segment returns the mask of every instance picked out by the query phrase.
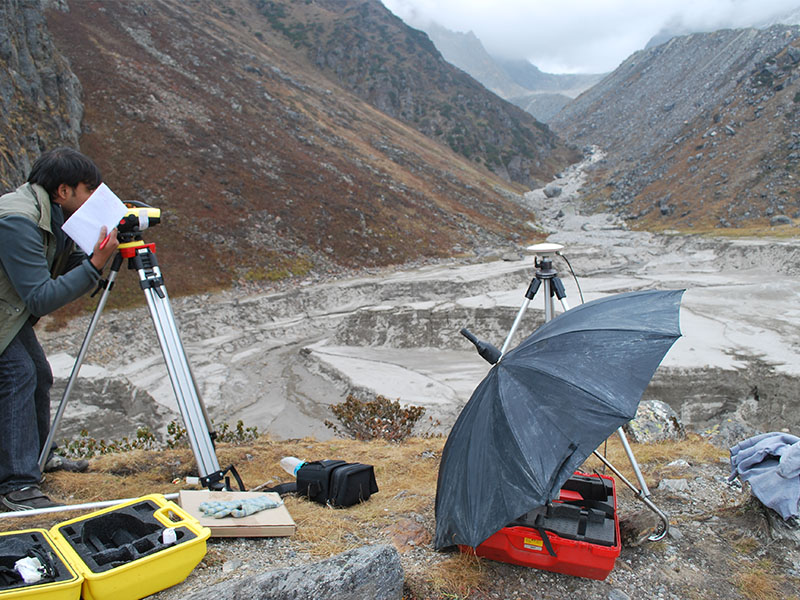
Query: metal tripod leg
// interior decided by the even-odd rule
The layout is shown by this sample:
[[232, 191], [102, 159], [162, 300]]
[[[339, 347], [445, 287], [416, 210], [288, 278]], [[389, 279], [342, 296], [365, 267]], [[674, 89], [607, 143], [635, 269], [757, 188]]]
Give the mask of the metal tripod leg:
[[42, 448], [39, 460], [39, 469], [43, 472], [52, 447], [56, 432], [64, 413], [65, 408], [81, 367], [97, 324], [107, 301], [109, 293], [118, 274], [122, 261], [122, 256], [118, 253], [113, 260], [109, 276], [104, 285], [103, 291], [81, 346], [60, 402], [46, 441]]
[[562, 282], [556, 277], [549, 279], [544, 279], [545, 318], [546, 323], [555, 317], [555, 309], [554, 296], [558, 297], [564, 311], [569, 311], [569, 307], [566, 300], [566, 294]]
[[[594, 450], [593, 454], [602, 462], [635, 493], [636, 497], [641, 501], [660, 518], [661, 522], [658, 530], [649, 536], [648, 540], [653, 541], [657, 541], [663, 538], [667, 533], [669, 529], [669, 519], [649, 498], [649, 491], [647, 495], [642, 491], [638, 489], [626, 478], [622, 474], [609, 460], [598, 452]], [[630, 454], [629, 456], [635, 465], [635, 461]]]
[[[225, 487], [219, 484], [225, 473], [220, 468], [212, 441], [206, 413], [198, 392], [197, 387], [188, 363], [184, 349], [175, 324], [174, 316], [155, 256], [148, 247], [138, 248], [132, 260], [139, 275], [140, 284], [144, 292], [180, 411], [183, 418], [190, 444], [196, 458], [201, 477], [201, 483], [208, 487]], [[237, 473], [230, 467], [231, 471], [242, 489], [243, 487]]]
[[621, 426], [617, 431], [619, 437], [633, 469], [638, 482], [639, 482], [641, 490], [641, 494], [648, 498], [651, 495], [637, 461], [630, 446], [626, 434]]

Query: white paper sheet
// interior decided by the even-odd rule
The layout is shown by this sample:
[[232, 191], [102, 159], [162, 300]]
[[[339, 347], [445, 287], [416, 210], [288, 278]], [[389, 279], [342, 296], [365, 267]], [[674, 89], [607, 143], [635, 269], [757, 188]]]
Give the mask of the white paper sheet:
[[62, 226], [63, 231], [68, 234], [85, 253], [91, 254], [100, 235], [102, 226], [106, 226], [108, 231], [117, 226], [128, 210], [116, 195], [103, 183], [92, 193], [86, 201]]

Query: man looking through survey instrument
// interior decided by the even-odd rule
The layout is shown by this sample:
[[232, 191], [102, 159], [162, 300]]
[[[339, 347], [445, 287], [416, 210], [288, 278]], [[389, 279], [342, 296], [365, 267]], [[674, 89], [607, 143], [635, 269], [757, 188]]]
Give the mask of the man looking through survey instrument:
[[[0, 510], [29, 510], [59, 505], [43, 494], [39, 486], [42, 478], [38, 460], [50, 431], [50, 390], [53, 380], [52, 371], [32, 327], [39, 318], [60, 308], [93, 289], [101, 277], [103, 267], [118, 248], [116, 229], [109, 232], [102, 226], [91, 255], [86, 256], [62, 230], [62, 225], [89, 197], [102, 182], [101, 172], [90, 158], [71, 148], [58, 148], [45, 153], [36, 160], [25, 184], [0, 198], [0, 347]], [[85, 470], [88, 463], [51, 455], [44, 470]]]

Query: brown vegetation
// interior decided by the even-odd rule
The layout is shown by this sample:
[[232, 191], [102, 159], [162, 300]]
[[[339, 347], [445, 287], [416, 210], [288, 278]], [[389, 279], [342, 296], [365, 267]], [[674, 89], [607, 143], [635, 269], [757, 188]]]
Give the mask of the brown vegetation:
[[[281, 457], [290, 455], [309, 460], [337, 458], [374, 465], [380, 491], [367, 502], [348, 509], [334, 510], [288, 495], [285, 503], [297, 525], [296, 535], [285, 541], [300, 555], [321, 559], [364, 544], [384, 543], [398, 546], [406, 574], [406, 597], [483, 599], [499, 593], [501, 597], [532, 598], [530, 586], [519, 586], [518, 578], [533, 579], [537, 597], [587, 597], [628, 581], [632, 563], [655, 573], [658, 580], [682, 597], [727, 598], [742, 597], [752, 600], [774, 600], [791, 597], [797, 580], [783, 572], [773, 558], [754, 552], [762, 548], [758, 511], [745, 497], [738, 505], [710, 506], [699, 517], [678, 514], [680, 503], [672, 506], [672, 521], [686, 536], [714, 521], [717, 533], [728, 541], [722, 545], [710, 540], [718, 555], [713, 555], [687, 538], [624, 548], [615, 570], [606, 582], [558, 576], [450, 552], [434, 552], [430, 542], [435, 527], [434, 510], [437, 474], [444, 438], [410, 438], [402, 443], [338, 439], [322, 442], [312, 439], [278, 441], [264, 437], [244, 445], [219, 444], [218, 455], [221, 465], [234, 464], [249, 488], [268, 486], [291, 479], [278, 465]], [[135, 451], [92, 458], [89, 473], [77, 474], [60, 472], [48, 474], [43, 489], [54, 497], [72, 504], [160, 493], [174, 493], [187, 488], [185, 477], [197, 474], [189, 449], [154, 451]], [[661, 478], [687, 476], [686, 467], [666, 466], [680, 458], [696, 469], [713, 468], [727, 454], [694, 434], [686, 441], [632, 446], [653, 489]], [[31, 527], [47, 527], [76, 515], [71, 513], [32, 518], [0, 520], [0, 529], [5, 531]], [[635, 479], [621, 446], [614, 437], [603, 450], [630, 480]], [[214, 542], [199, 569], [220, 569], [226, 560], [226, 541]], [[643, 508], [617, 480], [621, 517]], [[703, 578], [695, 578], [692, 564], [701, 564], [707, 572]], [[596, 458], [584, 465], [588, 471], [602, 468]], [[670, 547], [680, 547], [677, 563], [676, 558]]]

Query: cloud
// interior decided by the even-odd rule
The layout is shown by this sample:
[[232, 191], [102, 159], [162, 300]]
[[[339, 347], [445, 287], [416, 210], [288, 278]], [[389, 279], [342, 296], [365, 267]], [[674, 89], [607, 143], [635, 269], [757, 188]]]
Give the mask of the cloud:
[[635, 51], [642, 49], [653, 36], [665, 29], [681, 33], [696, 32], [761, 25], [779, 15], [798, 10], [797, 0], [653, 0], [558, 0], [496, 0], [490, 3], [483, 0], [383, 0], [386, 7], [410, 25], [420, 27], [431, 20], [458, 33], [473, 31], [490, 53], [507, 58], [527, 58], [542, 70], [549, 72], [604, 72], [612, 70]]

